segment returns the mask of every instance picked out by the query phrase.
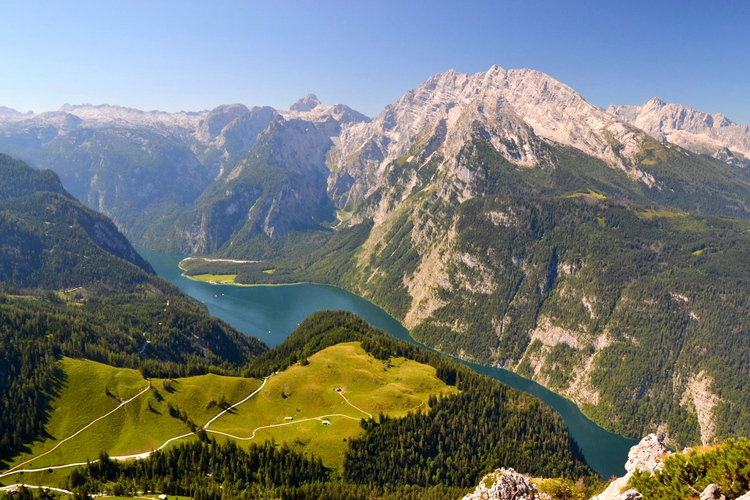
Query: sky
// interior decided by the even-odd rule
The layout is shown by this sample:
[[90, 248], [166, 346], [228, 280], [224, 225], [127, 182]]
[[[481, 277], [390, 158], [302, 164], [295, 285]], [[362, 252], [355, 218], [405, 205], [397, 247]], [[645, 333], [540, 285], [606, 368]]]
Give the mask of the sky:
[[735, 122], [750, 123], [750, 1], [511, 0], [459, 1], [270, 0], [216, 1], [173, 0], [75, 1], [0, 0], [0, 105], [23, 111], [54, 111], [64, 104], [116, 104], [146, 110], [197, 111], [232, 102], [285, 109], [306, 93], [315, 93], [324, 104], [343, 103], [371, 116], [431, 76], [451, 69], [472, 74], [498, 66], [540, 70], [569, 85], [595, 105], [642, 104], [653, 96], [713, 113], [721, 112]]

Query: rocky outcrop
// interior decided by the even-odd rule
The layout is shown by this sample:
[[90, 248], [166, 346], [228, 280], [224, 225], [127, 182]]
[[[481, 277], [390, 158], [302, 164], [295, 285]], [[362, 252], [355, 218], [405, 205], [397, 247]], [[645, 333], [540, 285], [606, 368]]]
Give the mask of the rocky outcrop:
[[628, 455], [628, 460], [625, 465], [626, 475], [613, 481], [603, 493], [592, 498], [591, 500], [636, 500], [641, 498], [641, 494], [634, 489], [626, 489], [629, 481], [633, 474], [637, 470], [642, 470], [652, 472], [661, 468], [666, 457], [670, 452], [655, 434], [650, 434], [645, 437], [636, 445], [632, 447]]
[[491, 473], [484, 476], [473, 493], [470, 493], [463, 497], [463, 500], [527, 500], [544, 499], [548, 500], [551, 498], [547, 494], [539, 493], [531, 483], [528, 477], [511, 469], [500, 468]]
[[645, 437], [635, 446], [630, 449], [628, 456], [628, 460], [625, 465], [626, 472], [632, 473], [637, 470], [652, 472], [661, 468], [666, 457], [670, 452], [655, 434], [650, 434]]

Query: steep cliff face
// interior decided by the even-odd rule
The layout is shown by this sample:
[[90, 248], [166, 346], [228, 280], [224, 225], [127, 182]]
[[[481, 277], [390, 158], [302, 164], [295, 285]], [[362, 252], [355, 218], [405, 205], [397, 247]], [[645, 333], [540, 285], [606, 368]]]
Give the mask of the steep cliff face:
[[641, 106], [626, 106], [610, 105], [607, 112], [645, 131], [656, 139], [673, 143], [700, 154], [707, 154], [732, 165], [750, 166], [750, 133], [747, 125], [736, 124], [720, 113], [711, 114], [693, 109], [680, 104], [666, 102], [655, 97]]
[[208, 173], [192, 152], [184, 144], [159, 134], [146, 131], [108, 128], [99, 130], [77, 130], [58, 137], [46, 144], [43, 151], [29, 152], [29, 156], [37, 158], [60, 175], [62, 181], [74, 195], [82, 200], [89, 206], [113, 218], [127, 234], [137, 240], [148, 228], [154, 215], [185, 209], [199, 196], [208, 181]]
[[249, 107], [239, 104], [220, 106], [211, 111], [200, 123], [195, 135], [197, 143], [193, 147], [198, 156], [209, 171], [212, 178], [221, 178], [241, 159], [245, 152], [251, 149], [259, 136], [272, 121], [280, 117], [272, 107]]
[[747, 328], [742, 309], [745, 293], [735, 280], [748, 276], [726, 263], [741, 256], [746, 223], [655, 212], [622, 205], [593, 194], [571, 197], [509, 197], [503, 194], [483, 194], [461, 202], [433, 184], [394, 202], [396, 191], [372, 195], [380, 200], [372, 209], [374, 226], [356, 254], [356, 267], [349, 275], [347, 287], [383, 306], [406, 323], [415, 338], [448, 353], [478, 362], [509, 368], [575, 400], [590, 415], [609, 428], [628, 435], [663, 429], [675, 443], [711, 442], [717, 435], [726, 436], [743, 419], [722, 419], [731, 401], [746, 401], [736, 379], [708, 362], [720, 352], [733, 359], [729, 367], [740, 361], [737, 337], [729, 332]]
[[[253, 146], [230, 171], [213, 182], [195, 203], [196, 208], [178, 217], [170, 234], [171, 244], [195, 253], [209, 253], [218, 251], [226, 246], [235, 251], [255, 238], [277, 239], [290, 232], [322, 229], [321, 224], [335, 220], [334, 208], [326, 193], [328, 170], [325, 164], [325, 156], [340, 125], [333, 119], [313, 123], [297, 119], [287, 120], [277, 118], [268, 125], [258, 137]], [[241, 117], [231, 123], [237, 127]]]

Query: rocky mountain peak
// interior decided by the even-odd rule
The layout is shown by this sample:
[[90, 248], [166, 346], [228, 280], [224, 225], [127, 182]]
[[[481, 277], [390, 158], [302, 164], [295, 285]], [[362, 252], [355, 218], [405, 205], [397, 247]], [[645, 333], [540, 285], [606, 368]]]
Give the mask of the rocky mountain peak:
[[654, 109], [658, 109], [664, 107], [667, 103], [663, 100], [661, 98], [655, 97], [651, 99], [644, 105], [644, 108]]
[[322, 104], [314, 94], [311, 93], [300, 99], [290, 106], [289, 110], [303, 112], [310, 111], [315, 108]]
[[673, 143], [699, 154], [707, 154], [731, 164], [750, 166], [750, 135], [747, 125], [736, 124], [720, 113], [713, 114], [701, 111], [677, 103], [668, 103], [658, 98], [653, 98], [641, 106], [624, 106], [610, 105], [607, 112], [643, 130], [650, 135], [660, 140]]
[[[570, 87], [541, 72], [528, 69], [506, 69], [494, 66], [487, 71], [470, 75], [451, 70], [431, 77], [421, 85], [405, 93], [401, 99], [389, 105], [369, 123], [355, 123], [344, 126], [336, 149], [331, 156], [332, 170], [342, 173], [341, 177], [372, 180], [390, 163], [402, 157], [411, 156], [414, 151], [420, 151], [420, 161], [425, 161], [436, 152], [446, 164], [454, 162], [472, 134], [484, 136], [501, 155], [514, 164], [531, 167], [538, 165], [544, 160], [542, 142], [571, 146], [616, 168], [626, 169], [635, 178], [642, 178], [632, 171], [630, 161], [640, 149], [644, 134], [588, 102]], [[369, 184], [361, 186], [353, 185], [354, 193], [366, 193], [375, 187]], [[340, 185], [334, 178], [332, 186]]]

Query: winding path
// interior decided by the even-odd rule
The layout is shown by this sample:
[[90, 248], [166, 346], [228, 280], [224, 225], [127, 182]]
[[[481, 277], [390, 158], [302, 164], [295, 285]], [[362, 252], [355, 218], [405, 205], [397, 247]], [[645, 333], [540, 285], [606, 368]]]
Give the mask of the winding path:
[[[97, 422], [105, 418], [124, 406], [137, 398], [146, 392], [151, 388], [151, 384], [149, 380], [148, 386], [129, 399], [121, 403], [111, 411], [93, 420], [70, 436], [58, 442], [54, 447], [47, 451], [15, 466], [11, 468], [3, 474], [0, 474], [0, 478], [13, 473], [17, 469], [56, 450], [59, 446], [72, 439], [82, 432], [90, 427]], [[41, 470], [49, 469], [49, 467]]]
[[0, 491], [4, 491], [13, 490], [14, 488], [18, 488], [22, 487], [34, 489], [40, 489], [54, 491], [65, 494], [71, 495], [74, 494], [70, 491], [63, 489], [45, 486], [38, 486], [22, 484], [14, 484], [11, 485], [0, 487]]
[[[218, 431], [207, 429], [213, 422], [232, 409], [246, 402], [261, 391], [265, 386], [268, 380], [272, 375], [263, 378], [262, 384], [254, 391], [242, 400], [229, 406], [206, 423], [201, 429], [207, 432], [221, 435], [241, 441], [248, 441], [254, 439], [259, 430], [298, 424], [315, 420], [320, 421], [329, 418], [337, 417], [355, 420], [361, 419], [349, 415], [341, 414], [331, 414], [297, 420], [290, 422], [260, 426], [254, 429], [251, 437], [241, 437]], [[149, 385], [134, 396], [123, 402], [105, 415], [99, 417], [77, 431], [72, 435], [58, 442], [56, 446], [46, 452], [15, 466], [4, 473], [0, 474], [0, 478], [19, 473], [29, 473], [80, 466], [98, 462], [98, 460], [32, 469], [18, 469], [22, 466], [50, 453], [97, 422], [110, 415], [120, 408], [136, 399], [151, 388], [150, 380]], [[109, 457], [114, 460], [145, 459], [155, 451], [161, 450], [171, 442], [191, 436], [196, 433], [191, 432], [170, 439], [154, 450], [138, 454]], [[348, 405], [373, 419], [371, 414], [352, 404], [341, 391], [336, 391]], [[52, 488], [47, 489], [67, 493], [66, 491]], [[41, 488], [33, 486], [26, 487]]]
[[[258, 427], [254, 429], [252, 435], [249, 437], [240, 437], [219, 431], [209, 430], [207, 428], [210, 423], [222, 414], [219, 414], [202, 428], [208, 432], [226, 436], [237, 440], [246, 441], [254, 439], [259, 430], [297, 424], [314, 420], [322, 421], [324, 419], [334, 417], [340, 417], [358, 421], [360, 418], [353, 417], [349, 415], [341, 414], [332, 414], [315, 417], [311, 417], [293, 421], [276, 424], [272, 424]], [[371, 418], [374, 418], [370, 413], [365, 411], [351, 403], [344, 395], [342, 392], [337, 390], [336, 392], [342, 397], [347, 404], [356, 410], [367, 415]], [[238, 405], [250, 398], [249, 397], [237, 404]], [[256, 393], [261, 389], [259, 388]], [[255, 394], [254, 392], [251, 396]]]
[[[92, 421], [72, 435], [58, 442], [56, 446], [44, 453], [36, 456], [15, 466], [4, 473], [0, 474], [0, 478], [19, 473], [29, 473], [87, 465], [89, 463], [95, 463], [99, 460], [46, 467], [35, 469], [19, 469], [20, 467], [46, 455], [52, 452], [65, 442], [73, 438], [100, 420], [110, 415], [120, 408], [138, 397], [151, 388], [151, 384], [149, 380], [149, 385], [133, 397], [121, 403], [116, 408], [104, 415]], [[142, 459], [148, 457], [155, 451], [161, 450], [171, 442], [194, 435], [195, 433], [191, 432], [183, 435], [172, 438], [163, 443], [159, 448], [144, 453], [121, 456], [112, 456], [111, 459], [116, 460]], [[226, 412], [245, 402], [258, 393], [265, 386], [267, 381], [272, 375], [269, 375], [263, 379], [261, 386], [248, 396], [241, 401], [232, 405], [225, 409], [213, 418], [200, 429], [206, 430], [208, 426]], [[209, 432], [218, 432], [216, 431], [206, 431]]]
[[361, 409], [354, 405], [344, 396], [343, 392], [339, 391], [336, 391], [346, 402], [348, 404], [357, 410], [369, 416], [371, 419], [374, 418], [372, 414]]
[[267, 381], [272, 375], [268, 375], [270, 376], [265, 377], [260, 387], [244, 399], [243, 400], [228, 407], [221, 412], [213, 418], [202, 427], [203, 430], [207, 430], [208, 426], [225, 413], [234, 408], [244, 403], [259, 392], [265, 385]]
[[362, 420], [358, 418], [343, 414], [331, 414], [317, 417], [311, 417], [293, 421], [257, 427], [253, 432], [252, 436], [243, 438], [219, 431], [210, 430], [206, 430], [206, 432], [223, 435], [235, 439], [245, 441], [251, 440], [255, 438], [257, 431], [264, 429], [291, 425], [316, 420], [321, 421], [327, 418], [336, 417], [342, 417], [357, 421]]

